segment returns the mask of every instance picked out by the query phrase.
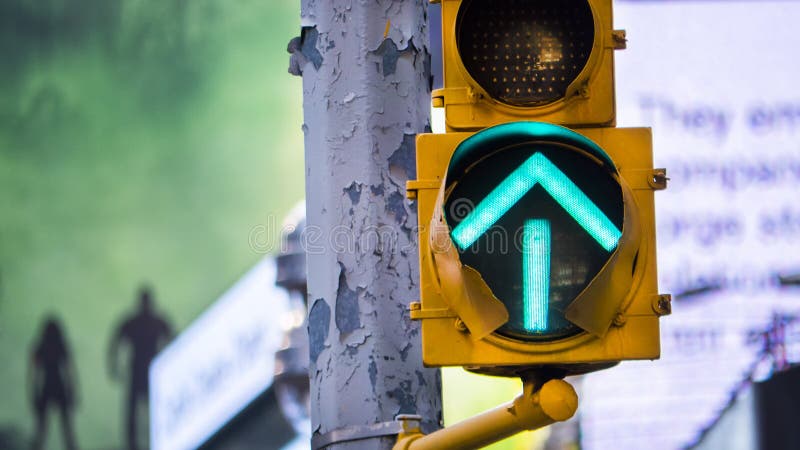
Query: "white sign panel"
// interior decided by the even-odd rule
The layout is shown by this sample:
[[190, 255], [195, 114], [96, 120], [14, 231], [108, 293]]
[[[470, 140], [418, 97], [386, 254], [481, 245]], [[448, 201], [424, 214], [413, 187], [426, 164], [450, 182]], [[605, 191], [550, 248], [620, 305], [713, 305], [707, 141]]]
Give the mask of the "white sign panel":
[[289, 309], [289, 300], [284, 290], [275, 286], [275, 259], [265, 258], [239, 281], [159, 355], [150, 367], [151, 449], [156, 450], [183, 450], [197, 448], [272, 384], [275, 351], [279, 348], [283, 334], [280, 321]]
[[673, 313], [662, 321], [662, 360], [655, 362], [626, 362], [615, 368], [587, 376], [581, 400], [582, 443], [585, 449], [682, 449], [696, 442], [704, 428], [714, 422], [736, 388], [752, 372], [762, 345], [757, 332], [769, 327], [773, 313], [800, 314], [800, 289], [780, 286], [779, 278], [800, 273], [800, 63], [797, 58], [800, 3], [775, 1], [729, 2], [631, 2], [615, 1], [615, 27], [628, 30], [628, 49], [616, 53], [619, 126], [653, 126], [656, 167], [666, 167], [671, 179], [668, 190], [656, 193], [660, 291], [674, 294]]

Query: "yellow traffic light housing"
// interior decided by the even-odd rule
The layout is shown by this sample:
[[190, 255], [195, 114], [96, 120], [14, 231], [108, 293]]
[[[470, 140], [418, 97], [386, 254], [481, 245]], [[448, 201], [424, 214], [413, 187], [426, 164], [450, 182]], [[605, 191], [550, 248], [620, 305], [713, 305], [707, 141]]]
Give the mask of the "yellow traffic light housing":
[[442, 14], [442, 45], [444, 68], [444, 87], [433, 92], [433, 106], [444, 108], [447, 131], [469, 131], [516, 120], [534, 120], [576, 127], [599, 126], [613, 126], [615, 121], [613, 51], [625, 46], [625, 32], [613, 30], [611, 0], [441, 0]]
[[612, 0], [431, 0], [441, 4], [444, 85], [432, 94], [433, 107], [444, 107], [446, 134], [422, 134], [417, 137], [417, 180], [408, 183], [409, 195], [418, 198], [421, 301], [412, 305], [411, 317], [422, 321], [423, 361], [430, 366], [460, 365], [481, 373], [524, 377], [543, 368], [565, 374], [597, 370], [627, 359], [656, 359], [660, 354], [658, 317], [669, 313], [669, 296], [657, 292], [654, 191], [667, 187], [664, 171], [653, 168], [651, 130], [644, 128], [615, 129], [614, 50], [625, 47], [625, 32], [613, 30]]
[[412, 306], [412, 318], [422, 320], [423, 361], [432, 366], [461, 365], [479, 372], [501, 375], [518, 375], [543, 366], [574, 374], [595, 370], [625, 359], [656, 359], [659, 355], [658, 317], [669, 312], [669, 301], [657, 293], [653, 192], [664, 187], [663, 172], [653, 169], [650, 129], [586, 128], [578, 132], [555, 125], [537, 122], [512, 122], [473, 133], [422, 134], [417, 140], [417, 180], [408, 184], [418, 201], [421, 280], [421, 302]]

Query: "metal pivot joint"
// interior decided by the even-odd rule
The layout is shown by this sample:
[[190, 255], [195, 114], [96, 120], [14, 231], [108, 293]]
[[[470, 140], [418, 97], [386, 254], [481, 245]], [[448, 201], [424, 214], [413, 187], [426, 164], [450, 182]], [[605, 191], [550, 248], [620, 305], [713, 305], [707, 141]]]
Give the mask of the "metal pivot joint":
[[430, 450], [439, 449], [464, 450], [480, 448], [524, 431], [538, 429], [556, 422], [564, 421], [573, 416], [578, 406], [578, 398], [572, 386], [563, 380], [554, 379], [541, 384], [535, 380], [523, 380], [523, 393], [511, 402], [485, 412], [456, 424], [426, 435], [422, 433], [419, 424], [419, 417], [398, 416], [397, 420], [404, 424], [393, 450]]

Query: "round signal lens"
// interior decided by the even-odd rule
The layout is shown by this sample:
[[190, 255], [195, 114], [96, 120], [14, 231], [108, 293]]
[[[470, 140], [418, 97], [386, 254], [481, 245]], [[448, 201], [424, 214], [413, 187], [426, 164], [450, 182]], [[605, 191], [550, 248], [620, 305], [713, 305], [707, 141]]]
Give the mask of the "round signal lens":
[[464, 0], [461, 5], [457, 21], [456, 40], [459, 54], [468, 73], [493, 99], [514, 106], [539, 106], [554, 102], [565, 97], [568, 86], [576, 79], [588, 62], [593, 47], [595, 30], [591, 7], [586, 0]]

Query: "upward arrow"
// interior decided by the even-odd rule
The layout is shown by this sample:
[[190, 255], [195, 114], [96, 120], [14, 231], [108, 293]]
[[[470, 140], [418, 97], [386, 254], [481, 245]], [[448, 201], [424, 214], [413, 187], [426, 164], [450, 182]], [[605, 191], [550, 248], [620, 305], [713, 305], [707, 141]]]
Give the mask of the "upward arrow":
[[526, 160], [485, 197], [475, 208], [451, 233], [452, 239], [462, 251], [470, 246], [491, 227], [527, 193], [537, 184], [541, 185], [548, 194], [595, 240], [607, 251], [611, 252], [617, 245], [622, 233], [600, 209], [561, 170], [542, 154], [537, 152]]

